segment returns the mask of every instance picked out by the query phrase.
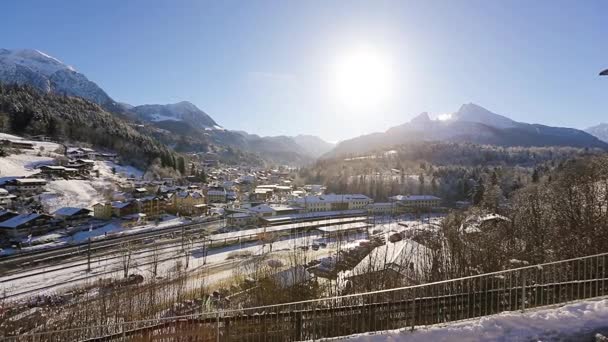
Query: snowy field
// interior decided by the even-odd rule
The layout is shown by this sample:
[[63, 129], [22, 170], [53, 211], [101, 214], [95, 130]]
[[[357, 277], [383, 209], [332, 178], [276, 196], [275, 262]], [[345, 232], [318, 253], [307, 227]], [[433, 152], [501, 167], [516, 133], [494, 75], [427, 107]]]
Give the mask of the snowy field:
[[[398, 341], [419, 342], [435, 341], [439, 342], [510, 341], [594, 341], [597, 333], [604, 335], [608, 334], [608, 299], [584, 301], [555, 308], [539, 309], [526, 312], [510, 312], [486, 317], [472, 321], [467, 321], [425, 329], [416, 330], [412, 332], [407, 329], [391, 331], [373, 334], [365, 334], [336, 339], [330, 339], [326, 341], [334, 341], [341, 340], [363, 342], [394, 342]], [[603, 341], [600, 336], [597, 341]]]

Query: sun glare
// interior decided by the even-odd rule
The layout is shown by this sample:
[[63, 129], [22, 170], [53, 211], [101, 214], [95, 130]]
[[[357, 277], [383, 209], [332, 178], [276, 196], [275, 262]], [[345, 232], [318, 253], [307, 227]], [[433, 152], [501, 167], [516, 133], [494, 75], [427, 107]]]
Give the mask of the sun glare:
[[390, 95], [392, 88], [391, 80], [392, 76], [392, 71], [386, 58], [376, 51], [369, 49], [359, 49], [339, 59], [335, 68], [335, 89], [338, 100], [343, 104], [354, 109], [364, 109], [380, 105], [386, 102]]
[[451, 119], [452, 118], [452, 114], [451, 113], [447, 113], [445, 114], [441, 114], [437, 116], [437, 119], [441, 121], [446, 121]]

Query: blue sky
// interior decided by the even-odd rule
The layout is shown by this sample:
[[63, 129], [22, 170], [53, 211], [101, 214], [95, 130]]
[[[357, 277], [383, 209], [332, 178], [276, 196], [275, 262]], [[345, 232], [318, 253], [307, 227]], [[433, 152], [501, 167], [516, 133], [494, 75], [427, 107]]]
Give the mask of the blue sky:
[[[225, 127], [265, 135], [316, 134], [328, 140], [335, 141], [388, 128], [403, 123], [424, 110], [434, 115], [456, 111], [462, 103], [473, 102], [519, 121], [583, 128], [608, 120], [608, 79], [596, 75], [608, 65], [608, 1], [404, 1], [186, 1], [10, 1], [2, 5], [0, 48], [36, 48], [72, 65], [106, 90], [114, 99], [134, 104], [191, 101]], [[356, 110], [337, 101], [330, 77], [341, 58], [359, 45], [372, 49], [389, 61], [393, 80], [390, 86], [391, 97], [377, 106]]]

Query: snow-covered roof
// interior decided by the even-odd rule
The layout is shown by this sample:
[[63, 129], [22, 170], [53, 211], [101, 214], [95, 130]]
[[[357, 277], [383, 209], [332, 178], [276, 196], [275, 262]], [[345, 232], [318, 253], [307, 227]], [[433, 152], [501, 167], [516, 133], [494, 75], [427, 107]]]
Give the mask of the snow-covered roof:
[[54, 215], [67, 216], [71, 216], [76, 214], [84, 210], [88, 212], [90, 212], [91, 211], [85, 208], [71, 207], [64, 207], [57, 210], [53, 213]]
[[35, 184], [42, 183], [46, 184], [46, 180], [45, 179], [31, 178], [17, 178], [19, 179], [15, 179], [12, 181], [18, 184]]
[[370, 197], [360, 194], [327, 194], [329, 195], [310, 196], [306, 196], [301, 198], [297, 198], [292, 201], [299, 204], [312, 203], [336, 203], [354, 201], [371, 201]]
[[280, 288], [286, 288], [291, 287], [295, 285], [309, 281], [313, 278], [311, 274], [301, 265], [297, 265], [297, 266], [284, 270], [273, 275], [272, 278], [277, 284]]
[[358, 275], [370, 272], [378, 271], [386, 269], [390, 267], [396, 267], [396, 271], [401, 272], [412, 263], [417, 268], [424, 266], [428, 249], [423, 245], [409, 239], [404, 239], [393, 243], [387, 242], [386, 244], [375, 248], [352, 270], [351, 274]]
[[48, 215], [42, 214], [34, 213], [31, 213], [27, 214], [22, 214], [14, 217], [2, 222], [0, 222], [0, 227], [3, 228], [17, 228], [21, 225], [25, 224], [31, 221]]
[[234, 213], [226, 216], [229, 218], [242, 218], [253, 217], [250, 213], [246, 213], [238, 212], [236, 213]]
[[113, 209], [114, 208], [120, 209], [126, 207], [132, 203], [130, 202], [126, 202], [116, 201], [111, 203]]
[[429, 195], [398, 195], [390, 197], [391, 200], [398, 201], [421, 201], [436, 200], [440, 200], [440, 198], [435, 196]]
[[396, 204], [392, 202], [378, 202], [374, 203], [371, 203], [367, 205], [367, 208], [373, 209], [374, 208], [387, 208], [396, 207]]
[[261, 204], [250, 208], [249, 210], [258, 213], [270, 213], [274, 212], [274, 210], [273, 208], [266, 204]]

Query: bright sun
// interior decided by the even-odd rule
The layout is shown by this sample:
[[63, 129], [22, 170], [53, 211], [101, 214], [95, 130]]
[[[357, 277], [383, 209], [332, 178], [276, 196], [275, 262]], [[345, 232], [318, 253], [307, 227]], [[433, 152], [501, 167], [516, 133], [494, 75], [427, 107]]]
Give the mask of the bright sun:
[[392, 88], [392, 71], [388, 62], [383, 56], [376, 51], [369, 49], [359, 49], [339, 59], [335, 67], [335, 90], [339, 101], [344, 104], [354, 109], [366, 109], [380, 105], [387, 101], [390, 95]]

